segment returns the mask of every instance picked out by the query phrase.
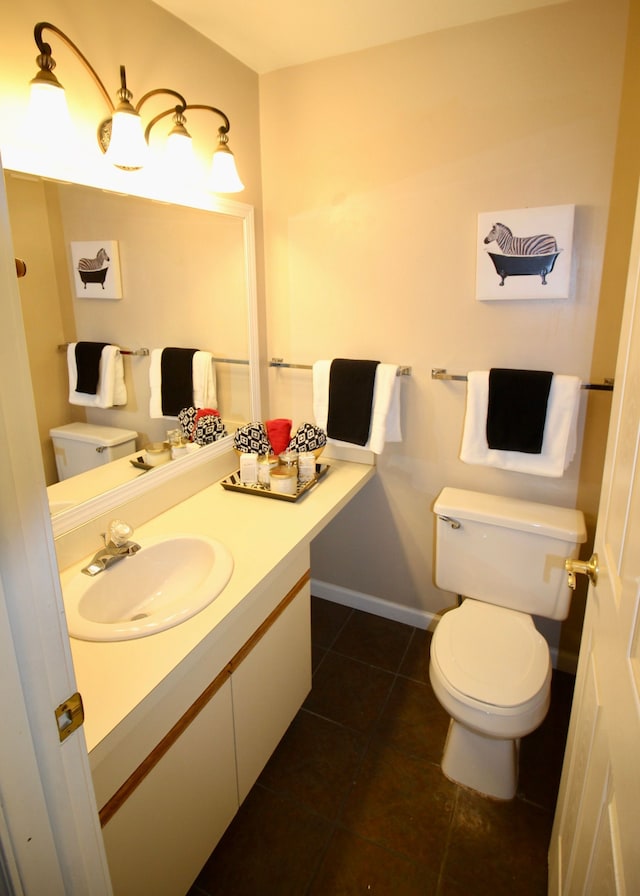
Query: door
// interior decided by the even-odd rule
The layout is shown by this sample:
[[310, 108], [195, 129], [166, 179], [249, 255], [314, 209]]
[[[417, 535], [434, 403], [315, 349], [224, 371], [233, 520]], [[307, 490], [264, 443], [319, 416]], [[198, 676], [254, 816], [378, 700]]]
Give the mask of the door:
[[594, 550], [600, 563], [596, 582], [589, 587], [571, 721], [550, 850], [549, 893], [568, 895], [640, 894], [640, 655], [640, 463], [639, 459], [640, 399], [640, 200], [637, 206], [607, 448]]
[[60, 743], [55, 711], [76, 689], [65, 621], [39, 446], [2, 170], [0, 165], [0, 381], [0, 442], [3, 451], [0, 466], [0, 697], [0, 712], [4, 721], [0, 761], [0, 890], [27, 896], [106, 896], [111, 890], [82, 728]]

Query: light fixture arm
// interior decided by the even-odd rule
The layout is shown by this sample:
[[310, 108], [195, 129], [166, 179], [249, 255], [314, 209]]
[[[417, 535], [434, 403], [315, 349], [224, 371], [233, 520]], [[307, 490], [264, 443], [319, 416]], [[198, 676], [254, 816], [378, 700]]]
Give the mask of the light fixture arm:
[[145, 130], [145, 138], [148, 142], [150, 133], [155, 124], [169, 115], [176, 115], [181, 118], [187, 110], [203, 110], [210, 111], [220, 116], [225, 123], [218, 128], [219, 139], [224, 142], [228, 142], [227, 134], [230, 129], [230, 123], [228, 118], [225, 113], [215, 107], [202, 104], [188, 104], [185, 99], [174, 91], [170, 90], [158, 90], [152, 91], [143, 97], [136, 108], [138, 109], [146, 98], [156, 93], [165, 92], [175, 96], [181, 100], [181, 104], [160, 113], [151, 119]]
[[59, 28], [48, 22], [41, 22], [34, 25], [34, 38], [40, 53], [36, 61], [42, 73], [50, 76], [53, 81], [57, 81], [53, 73], [56, 64], [52, 56], [51, 46], [43, 40], [43, 31], [47, 29], [58, 35], [82, 63], [90, 74], [106, 102], [109, 109], [112, 113], [115, 107], [102, 81], [92, 66], [74, 42]]

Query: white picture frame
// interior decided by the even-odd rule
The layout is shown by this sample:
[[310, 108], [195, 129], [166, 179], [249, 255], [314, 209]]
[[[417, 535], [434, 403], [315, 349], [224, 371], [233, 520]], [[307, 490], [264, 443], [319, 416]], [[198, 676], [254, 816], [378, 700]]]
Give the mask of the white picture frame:
[[476, 284], [476, 297], [478, 301], [565, 299], [570, 298], [572, 252], [575, 210], [575, 205], [553, 206], [478, 213]]
[[94, 298], [112, 300], [118, 300], [122, 298], [122, 289], [118, 242], [113, 240], [71, 241], [72, 275], [76, 298]]

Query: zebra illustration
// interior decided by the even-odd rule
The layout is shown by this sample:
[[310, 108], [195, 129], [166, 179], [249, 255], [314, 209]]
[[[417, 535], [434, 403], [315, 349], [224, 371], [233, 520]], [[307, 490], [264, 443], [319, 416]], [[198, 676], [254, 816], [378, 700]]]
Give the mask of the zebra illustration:
[[495, 240], [502, 251], [505, 255], [534, 256], [550, 255], [558, 251], [557, 244], [555, 237], [549, 234], [541, 234], [524, 237], [514, 237], [511, 230], [505, 225], [501, 223], [495, 223], [489, 233], [484, 239], [484, 243], [487, 244]]
[[109, 256], [104, 248], [100, 248], [94, 258], [80, 258], [78, 264], [78, 271], [96, 271], [102, 269], [110, 260]]
[[86, 290], [87, 283], [99, 283], [103, 289], [109, 268], [108, 266], [110, 259], [105, 249], [101, 247], [94, 258], [80, 258], [78, 262], [78, 272]]

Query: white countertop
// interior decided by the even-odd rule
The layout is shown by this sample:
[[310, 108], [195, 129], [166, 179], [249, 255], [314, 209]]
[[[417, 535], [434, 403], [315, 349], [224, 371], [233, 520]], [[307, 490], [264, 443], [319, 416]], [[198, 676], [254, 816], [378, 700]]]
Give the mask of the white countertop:
[[[225, 633], [230, 620], [242, 613], [242, 606], [287, 560], [295, 549], [308, 544], [375, 474], [375, 466], [328, 459], [329, 470], [317, 485], [295, 503], [225, 490], [218, 482], [163, 513], [136, 529], [134, 539], [144, 547], [145, 538], [171, 534], [198, 534], [208, 536], [225, 544], [234, 558], [234, 570], [227, 586], [210, 605], [190, 619], [171, 629], [142, 638], [118, 642], [88, 642], [70, 639], [78, 688], [82, 695], [85, 711], [84, 731], [89, 752], [95, 749], [153, 693], [167, 687], [169, 677], [190, 665], [189, 661], [206, 654], [209, 664], [219, 662], [220, 670], [231, 657], [225, 655]], [[85, 565], [92, 554], [61, 572], [63, 595], [66, 581]], [[136, 562], [133, 557], [122, 562]]]

